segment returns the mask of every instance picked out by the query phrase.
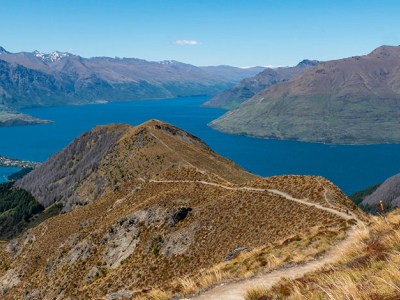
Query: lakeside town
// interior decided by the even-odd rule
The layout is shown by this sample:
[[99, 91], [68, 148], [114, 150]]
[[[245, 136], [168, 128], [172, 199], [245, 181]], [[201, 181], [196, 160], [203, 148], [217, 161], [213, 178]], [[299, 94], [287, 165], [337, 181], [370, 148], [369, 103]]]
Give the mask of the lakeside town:
[[42, 164], [39, 162], [34, 162], [17, 159], [7, 157], [3, 156], [0, 155], [0, 166], [5, 167], [15, 167], [23, 169], [26, 168], [36, 168]]

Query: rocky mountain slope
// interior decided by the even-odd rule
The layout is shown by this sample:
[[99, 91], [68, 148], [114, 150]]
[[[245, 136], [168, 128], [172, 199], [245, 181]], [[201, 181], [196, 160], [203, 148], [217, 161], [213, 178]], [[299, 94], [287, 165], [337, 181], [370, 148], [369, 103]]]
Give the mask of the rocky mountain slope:
[[[16, 110], [23, 107], [44, 106], [72, 105], [112, 101], [120, 101], [171, 98], [183, 96], [206, 95], [213, 95], [232, 86], [244, 78], [253, 76], [263, 69], [259, 67], [244, 69], [226, 66], [204, 67], [199, 67], [175, 61], [152, 62], [133, 58], [115, 58], [103, 57], [85, 58], [68, 53], [64, 53], [55, 51], [49, 54], [45, 54], [38, 51], [31, 52], [10, 53], [0, 46], [0, 111]], [[24, 125], [31, 124], [32, 120], [23, 119], [22, 115], [8, 114], [8, 118], [14, 120], [7, 123], [0, 122], [0, 126], [12, 124], [17, 125]]]
[[218, 94], [203, 104], [203, 106], [210, 107], [222, 108], [230, 110], [235, 108], [248, 99], [270, 86], [281, 82], [285, 82], [300, 74], [307, 69], [315, 66], [320, 62], [313, 60], [304, 60], [294, 67], [283, 67], [275, 69], [267, 68], [255, 76], [253, 77], [244, 79], [238, 84], [233, 87]]
[[400, 47], [388, 46], [381, 46], [368, 55], [324, 62], [287, 82], [274, 85], [260, 92], [233, 111], [229, 112], [210, 124], [213, 128], [230, 133], [247, 135], [265, 138], [288, 139], [322, 143], [345, 144], [400, 143], [400, 125], [398, 121], [400, 117]]
[[[289, 264], [301, 258], [311, 260], [323, 254], [333, 244], [342, 239], [354, 220], [355, 214], [361, 214], [340, 190], [324, 178], [311, 176], [282, 176], [263, 178], [249, 173], [214, 152], [196, 137], [169, 124], [153, 120], [136, 127], [125, 125], [112, 125], [96, 128], [80, 137], [18, 183], [22, 187], [30, 189], [39, 200], [48, 205], [53, 201], [64, 203], [65, 213], [49, 219], [9, 243], [0, 243], [0, 256], [3, 266], [0, 270], [0, 289], [3, 299], [95, 299], [142, 296], [148, 299], [160, 299], [159, 293], [170, 295], [184, 295], [190, 282], [212, 285], [209, 278], [204, 276], [211, 273], [216, 278], [224, 273], [236, 277], [242, 266], [263, 272], [276, 268], [278, 259], [282, 265]], [[247, 251], [255, 257], [255, 261], [241, 264], [240, 251]], [[226, 271], [214, 271], [216, 265], [224, 267]], [[351, 209], [352, 215], [343, 214], [344, 209]], [[54, 199], [45, 199], [45, 194], [52, 194]], [[70, 200], [76, 195], [79, 205]], [[270, 260], [272, 253], [276, 254], [276, 260]], [[57, 187], [64, 186], [64, 195]], [[101, 191], [94, 190], [99, 182]]]

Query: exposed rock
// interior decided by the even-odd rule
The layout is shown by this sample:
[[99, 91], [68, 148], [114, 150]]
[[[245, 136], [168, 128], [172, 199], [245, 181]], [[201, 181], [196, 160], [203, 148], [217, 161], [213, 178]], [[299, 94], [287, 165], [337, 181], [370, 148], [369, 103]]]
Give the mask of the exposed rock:
[[248, 252], [249, 250], [248, 248], [242, 247], [243, 248], [238, 248], [234, 250], [230, 253], [224, 258], [224, 261], [229, 261], [235, 258], [239, 253], [244, 252]]
[[107, 300], [120, 299], [124, 298], [128, 298], [128, 299], [132, 297], [133, 295], [133, 293], [127, 292], [117, 292], [119, 293], [114, 293], [107, 296], [106, 299]]
[[33, 235], [28, 231], [29, 232], [24, 233], [22, 237], [11, 240], [6, 247], [7, 251], [11, 252], [11, 256], [18, 256], [22, 250], [24, 246], [25, 246], [29, 243], [31, 243], [35, 240], [35, 236]]
[[119, 266], [120, 262], [128, 257], [135, 249], [139, 241], [140, 228], [139, 227], [140, 217], [141, 213], [139, 212], [123, 218], [119, 220], [111, 226], [109, 227], [108, 232], [101, 240], [101, 244], [107, 242], [108, 245], [104, 252], [103, 257], [103, 261], [113, 269]]
[[172, 226], [179, 222], [180, 221], [184, 220], [188, 215], [191, 210], [192, 212], [192, 208], [190, 207], [181, 207], [177, 209], [177, 210], [173, 212], [171, 217], [172, 221]]
[[92, 267], [88, 274], [86, 278], [86, 282], [89, 283], [93, 282], [94, 278], [99, 275], [99, 269], [95, 266], [93, 267]]
[[187, 227], [176, 231], [167, 236], [160, 251], [162, 255], [166, 257], [170, 257], [173, 255], [177, 255], [184, 254], [195, 240], [195, 235], [197, 231], [201, 228], [200, 222], [195, 222]]
[[[66, 252], [69, 247], [70, 243], [64, 244], [59, 251], [55, 259], [51, 260], [50, 258], [47, 263], [44, 272], [46, 276], [51, 274], [58, 269], [64, 264], [73, 264], [77, 261], [89, 258], [92, 250], [92, 241], [84, 240], [78, 243], [67, 253]], [[73, 244], [77, 242], [74, 240]]]
[[0, 277], [0, 290], [2, 295], [5, 295], [8, 291], [8, 290], [17, 285], [20, 283], [20, 274], [19, 270], [15, 269], [9, 269], [4, 275]]

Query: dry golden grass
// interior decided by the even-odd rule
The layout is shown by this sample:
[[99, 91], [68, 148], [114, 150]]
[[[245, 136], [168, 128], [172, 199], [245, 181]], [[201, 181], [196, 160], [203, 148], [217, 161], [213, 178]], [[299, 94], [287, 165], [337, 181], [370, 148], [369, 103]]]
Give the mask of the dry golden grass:
[[[343, 210], [346, 209], [356, 209], [355, 205], [345, 196], [343, 192], [339, 189], [330, 181], [320, 176], [311, 176], [289, 175], [283, 175], [281, 176], [275, 176], [266, 178], [262, 178], [246, 183], [246, 185], [267, 189], [276, 189], [288, 193], [292, 196], [299, 199], [307, 199], [308, 201], [320, 204], [324, 206], [332, 206]], [[329, 203], [326, 203], [328, 199]]]
[[[190, 294], [224, 281], [245, 278], [264, 273], [288, 264], [315, 259], [344, 237], [344, 232], [351, 226], [338, 215], [286, 199], [282, 196], [258, 190], [239, 189], [245, 186], [264, 189], [279, 189], [296, 198], [311, 197], [315, 202], [328, 204], [325, 200], [325, 187], [332, 191], [337, 200], [330, 196], [335, 203], [346, 203], [347, 199], [333, 186], [321, 179], [308, 176], [287, 176], [262, 179], [245, 171], [224, 158], [220, 157], [205, 146], [196, 147], [196, 141], [185, 142], [186, 137], [182, 132], [181, 141], [177, 141], [174, 136], [155, 129], [158, 123], [154, 121], [133, 129], [117, 143], [102, 161], [97, 174], [109, 182], [102, 197], [91, 203], [74, 211], [49, 219], [30, 231], [35, 239], [23, 248], [20, 255], [14, 258], [8, 257], [10, 265], [21, 270], [18, 278], [21, 282], [3, 295], [3, 299], [20, 299], [24, 290], [37, 292], [39, 298], [54, 299], [61, 293], [64, 298], [78, 299], [97, 298], [119, 291], [138, 291], [137, 296], [159, 298], [177, 294]], [[129, 232], [141, 231], [135, 249], [113, 269], [103, 258], [107, 247], [118, 247], [118, 241], [112, 243], [105, 238], [112, 227], [122, 219], [138, 211], [148, 214], [149, 218], [137, 224], [135, 229]], [[170, 215], [181, 206], [193, 208], [187, 218], [171, 227]], [[180, 249], [169, 256], [163, 255], [161, 251], [167, 240], [175, 238]], [[222, 263], [225, 257], [234, 250], [242, 247], [250, 249], [250, 253], [241, 253], [231, 261]], [[88, 281], [88, 275], [93, 268], [98, 268], [98, 274]], [[82, 192], [90, 194], [91, 184], [82, 184]], [[154, 236], [164, 244], [154, 251]], [[116, 191], [112, 189], [115, 180], [120, 185]], [[222, 186], [205, 184], [201, 181], [217, 183]], [[72, 253], [79, 253], [74, 259]], [[156, 182], [164, 180], [174, 182]]]
[[[24, 262], [26, 289], [40, 286], [47, 295], [57, 295], [61, 291], [75, 299], [84, 299], [85, 295], [94, 298], [122, 290], [155, 290], [159, 295], [168, 294], [191, 294], [227, 280], [249, 277], [267, 272], [285, 265], [316, 258], [344, 237], [344, 232], [350, 227], [343, 219], [328, 212], [306, 206], [277, 195], [243, 190], [231, 190], [198, 182], [146, 182], [136, 180], [121, 186], [117, 192], [107, 194], [102, 198], [76, 211], [50, 219], [33, 230], [33, 234], [41, 237], [22, 253], [28, 258]], [[151, 210], [167, 213], [180, 206], [189, 206], [193, 208], [188, 219], [175, 225], [173, 229], [169, 229], [169, 224], [161, 222], [157, 225], [141, 225], [140, 243], [135, 251], [115, 270], [110, 269], [101, 261], [106, 245], [99, 242], [110, 226], [120, 219], [138, 210]], [[186, 253], [168, 258], [145, 251], [152, 236], [160, 236], [165, 240], [170, 234], [184, 229], [197, 225], [196, 236]], [[45, 275], [44, 270], [49, 261], [61, 261], [73, 247], [65, 241], [71, 237], [77, 235], [75, 244], [86, 240], [91, 246], [91, 254], [88, 258], [60, 266], [49, 275]], [[250, 253], [242, 253], [230, 262], [221, 263], [227, 254], [240, 247], [252, 249]], [[86, 277], [93, 266], [104, 271], [90, 285], [86, 281]], [[197, 170], [182, 166], [181, 171], [190, 178], [201, 178], [205, 175]], [[9, 297], [18, 295], [17, 290], [8, 292]], [[173, 171], [162, 177], [169, 178], [178, 172]], [[149, 292], [142, 292], [139, 296], [150, 297]], [[165, 216], [160, 214], [160, 220], [164, 220]]]
[[245, 294], [245, 299], [248, 300], [268, 300], [265, 295], [268, 291], [268, 288], [262, 286], [258, 286], [247, 290]]
[[[290, 299], [294, 300], [305, 299], [352, 299], [356, 300], [367, 299], [375, 300], [382, 299], [394, 300], [400, 298], [400, 208], [387, 215], [386, 221], [381, 217], [371, 217], [371, 224], [367, 227], [359, 229], [352, 247], [342, 254], [341, 258], [337, 263], [324, 267], [318, 271], [295, 280], [284, 279], [272, 288], [260, 295], [266, 299]], [[248, 296], [247, 300], [254, 299]]]
[[248, 252], [242, 252], [236, 256], [233, 260], [218, 264], [210, 269], [200, 270], [197, 275], [188, 277], [180, 278], [171, 283], [171, 287], [175, 287], [177, 292], [186, 296], [195, 294], [201, 291], [225, 282], [234, 281], [241, 279], [245, 279], [270, 272], [281, 267], [311, 260], [321, 256], [335, 244], [344, 238], [346, 225], [343, 224], [343, 227], [339, 227], [327, 232], [323, 227], [315, 226], [308, 232], [303, 235], [296, 235], [252, 250]]

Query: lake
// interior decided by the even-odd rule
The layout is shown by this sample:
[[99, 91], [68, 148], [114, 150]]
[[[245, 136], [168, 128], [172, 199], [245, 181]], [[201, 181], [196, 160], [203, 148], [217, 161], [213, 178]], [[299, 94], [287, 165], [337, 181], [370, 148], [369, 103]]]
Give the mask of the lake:
[[[270, 140], [225, 134], [214, 130], [207, 126], [208, 122], [217, 118], [223, 114], [224, 110], [199, 107], [202, 103], [206, 101], [208, 97], [188, 97], [165, 100], [153, 100], [126, 102], [79, 106], [54, 107], [25, 109], [21, 111], [39, 118], [51, 120], [55, 123], [42, 125], [11, 127], [0, 127], [1, 142], [0, 147], [0, 155], [34, 161], [45, 161], [49, 156], [65, 147], [83, 132], [91, 129], [95, 126], [113, 123], [126, 123], [134, 125], [140, 124], [150, 119], [158, 119], [175, 125], [197, 136], [203, 140], [214, 150], [220, 154], [232, 160], [250, 172], [264, 176], [288, 174], [313, 175], [320, 175], [330, 180], [337, 185], [348, 195], [384, 180], [400, 172], [400, 145], [387, 144], [383, 145], [369, 145], [357, 146], [329, 145], [291, 141]], [[0, 181], [4, 181], [4, 177], [16, 171], [18, 169], [0, 167]]]

